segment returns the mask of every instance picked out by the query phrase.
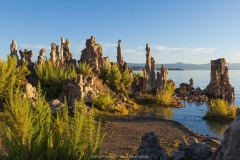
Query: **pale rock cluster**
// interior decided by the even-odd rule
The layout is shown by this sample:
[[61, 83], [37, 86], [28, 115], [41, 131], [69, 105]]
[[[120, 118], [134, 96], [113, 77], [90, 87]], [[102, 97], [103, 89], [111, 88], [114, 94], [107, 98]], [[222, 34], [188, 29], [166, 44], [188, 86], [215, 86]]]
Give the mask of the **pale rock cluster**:
[[60, 99], [63, 101], [65, 97], [67, 101], [70, 106], [72, 106], [74, 105], [74, 101], [77, 100], [89, 99], [89, 97], [95, 96], [99, 91], [95, 92], [97, 93], [93, 92], [93, 81], [92, 77], [88, 77], [87, 79], [83, 79], [83, 76], [80, 74], [79, 73], [75, 79], [75, 80], [68, 82], [63, 86], [63, 91], [61, 94]]
[[91, 66], [92, 68], [93, 66], [93, 72], [97, 74], [99, 74], [102, 68], [103, 69], [106, 65], [110, 65], [110, 61], [108, 57], [103, 57], [103, 50], [101, 45], [97, 43], [94, 37], [92, 35], [91, 38], [86, 40], [86, 48], [83, 50], [81, 55], [80, 62], [85, 62]]
[[163, 66], [165, 65], [162, 65], [160, 72], [157, 72], [157, 79], [155, 75], [156, 68], [156, 64], [155, 60], [152, 56], [150, 48], [148, 42], [146, 45], [146, 64], [144, 68], [143, 69], [143, 81], [142, 92], [150, 92], [154, 90], [162, 90], [166, 86], [168, 78], [168, 69]]
[[33, 54], [32, 50], [25, 49], [23, 52], [23, 50], [19, 50], [20, 55], [21, 59], [20, 60], [21, 64], [26, 63], [28, 63], [28, 65], [32, 65], [32, 60], [31, 60], [33, 56], [34, 52]]
[[231, 101], [235, 98], [235, 94], [234, 89], [231, 85], [229, 81], [228, 70], [228, 69], [226, 65], [226, 60], [223, 58], [215, 60], [213, 60], [211, 62], [211, 76], [210, 82], [208, 85], [204, 90], [205, 94], [213, 98], [219, 98], [226, 99]]
[[178, 97], [180, 97], [180, 98], [189, 102], [195, 102], [200, 103], [207, 102], [209, 99], [199, 87], [195, 88], [193, 86], [194, 82], [192, 78], [189, 80], [189, 84], [187, 83], [181, 83], [179, 88], [176, 88], [176, 91], [175, 91]]
[[156, 86], [157, 90], [163, 90], [167, 83], [168, 79], [168, 69], [163, 66], [165, 65], [162, 65], [161, 68], [160, 72], [157, 72]]
[[39, 52], [38, 61], [37, 59], [37, 64], [41, 65], [46, 59], [45, 55], [46, 51], [46, 49], [42, 48]]
[[75, 100], [84, 100], [85, 103], [91, 102], [92, 97], [96, 98], [97, 96], [98, 98], [99, 94], [100, 91], [105, 92], [110, 92], [110, 89], [106, 86], [104, 86], [102, 81], [95, 76], [94, 75], [90, 75], [84, 76], [80, 74], [78, 74], [76, 78], [73, 80], [69, 81], [64, 84], [62, 93], [60, 95], [60, 101], [64, 102], [64, 98], [66, 98], [67, 101], [69, 106], [73, 106]]
[[141, 141], [141, 145], [138, 147], [137, 152], [133, 157], [135, 157], [130, 160], [141, 159], [158, 160], [171, 160], [170, 156], [168, 156], [164, 148], [161, 147], [159, 141], [158, 137], [156, 136], [154, 132], [146, 132], [148, 133], [144, 133], [144, 134]]

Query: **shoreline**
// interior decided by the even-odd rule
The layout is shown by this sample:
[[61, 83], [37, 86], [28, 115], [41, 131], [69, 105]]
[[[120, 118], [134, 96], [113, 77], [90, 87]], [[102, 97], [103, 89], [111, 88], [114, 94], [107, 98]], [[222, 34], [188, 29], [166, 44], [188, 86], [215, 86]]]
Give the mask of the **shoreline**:
[[185, 139], [191, 143], [196, 138], [199, 142], [203, 142], [211, 146], [212, 148], [217, 149], [220, 144], [220, 139], [199, 134], [199, 133], [194, 132], [189, 128], [181, 123], [177, 121], [167, 119], [147, 117], [137, 116], [129, 117], [103, 117], [101, 128], [102, 134], [107, 133], [101, 145], [100, 150], [100, 154], [107, 155], [111, 154], [116, 155], [133, 155], [141, 143], [141, 138], [144, 133], [153, 131], [158, 135], [160, 142], [161, 146], [165, 148], [170, 155], [177, 148], [176, 144], [183, 139]]

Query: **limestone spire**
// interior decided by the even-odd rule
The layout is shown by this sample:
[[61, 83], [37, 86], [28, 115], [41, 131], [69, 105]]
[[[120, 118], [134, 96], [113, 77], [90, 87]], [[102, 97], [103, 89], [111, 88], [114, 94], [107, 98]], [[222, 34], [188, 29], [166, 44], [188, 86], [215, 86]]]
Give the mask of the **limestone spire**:
[[117, 54], [117, 61], [118, 65], [122, 67], [124, 63], [122, 53], [121, 44], [121, 40], [118, 40]]
[[148, 91], [154, 88], [155, 86], [155, 74], [156, 66], [154, 58], [152, 57], [150, 48], [148, 42], [146, 45], [146, 63], [143, 74], [144, 74], [144, 83], [147, 83], [143, 85], [146, 87], [143, 87], [144, 92]]
[[17, 56], [18, 59], [17, 50], [17, 43], [15, 39], [13, 39], [11, 44], [10, 47], [10, 56], [12, 56], [13, 58], [14, 55]]

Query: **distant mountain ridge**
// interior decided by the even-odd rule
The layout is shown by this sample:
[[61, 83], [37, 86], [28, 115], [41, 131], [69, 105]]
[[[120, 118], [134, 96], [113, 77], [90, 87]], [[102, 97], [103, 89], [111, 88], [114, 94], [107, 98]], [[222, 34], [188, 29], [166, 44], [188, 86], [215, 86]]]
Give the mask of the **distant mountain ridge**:
[[[210, 70], [210, 63], [204, 64], [197, 64], [183, 63], [179, 62], [177, 63], [173, 63], [165, 64], [163, 65], [167, 68], [179, 68], [185, 70]], [[240, 70], [240, 63], [227, 63], [227, 66], [229, 70]], [[145, 65], [145, 63], [128, 63], [129, 66], [134, 67], [144, 67]], [[160, 68], [162, 64], [156, 64], [156, 68]]]

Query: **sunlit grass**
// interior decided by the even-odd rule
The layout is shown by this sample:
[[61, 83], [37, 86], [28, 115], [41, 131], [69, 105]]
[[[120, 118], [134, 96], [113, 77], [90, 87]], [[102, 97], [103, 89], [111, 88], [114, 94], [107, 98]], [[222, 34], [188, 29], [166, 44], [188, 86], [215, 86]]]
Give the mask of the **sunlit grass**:
[[214, 120], [219, 121], [232, 121], [236, 116], [236, 106], [233, 106], [229, 105], [227, 101], [220, 99], [213, 99], [215, 100], [211, 100], [209, 104], [209, 107], [205, 116], [204, 115], [204, 119]]

